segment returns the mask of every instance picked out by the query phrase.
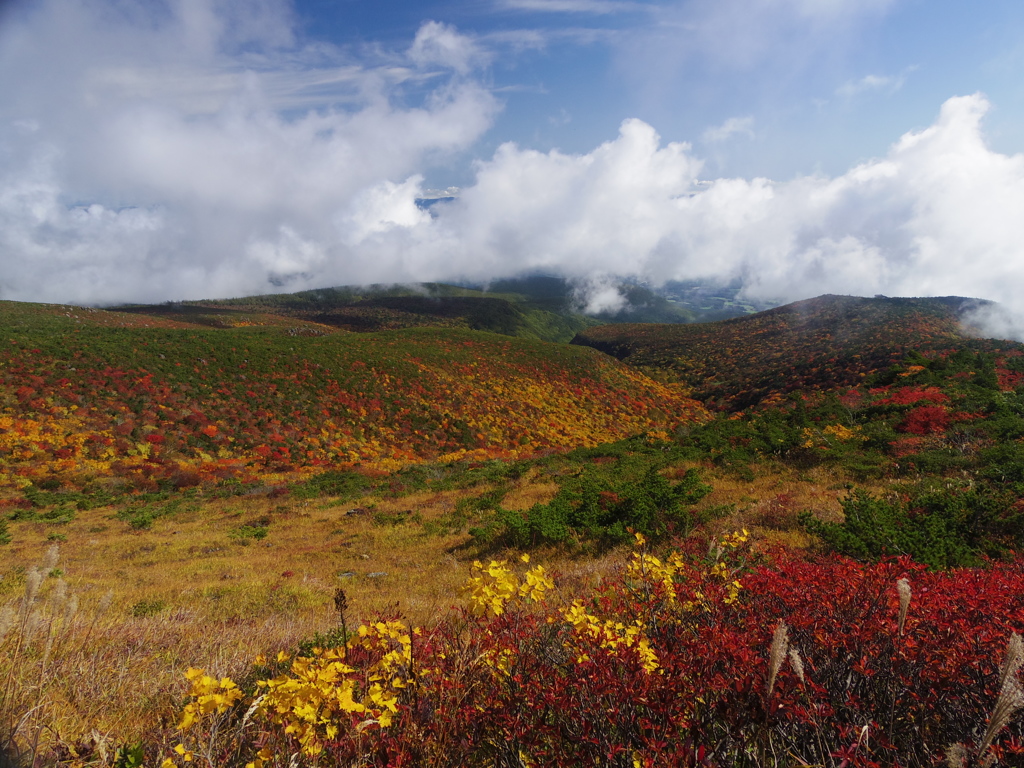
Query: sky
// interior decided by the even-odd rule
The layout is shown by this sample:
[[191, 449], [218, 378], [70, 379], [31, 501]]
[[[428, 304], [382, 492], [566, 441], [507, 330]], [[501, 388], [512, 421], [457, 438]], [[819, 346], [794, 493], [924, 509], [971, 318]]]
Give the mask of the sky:
[[[613, 308], [621, 298], [612, 286], [625, 277], [658, 286], [671, 279], [740, 284], [750, 299], [784, 302], [827, 293], [894, 296], [965, 295], [1004, 303], [1003, 335], [1019, 335], [1024, 292], [1024, 4], [1013, 0], [506, 0], [0, 0], [0, 299], [97, 305], [238, 296], [349, 284], [466, 281], [539, 273], [574, 279], [592, 309]], [[456, 198], [424, 210], [416, 201], [453, 186]]]

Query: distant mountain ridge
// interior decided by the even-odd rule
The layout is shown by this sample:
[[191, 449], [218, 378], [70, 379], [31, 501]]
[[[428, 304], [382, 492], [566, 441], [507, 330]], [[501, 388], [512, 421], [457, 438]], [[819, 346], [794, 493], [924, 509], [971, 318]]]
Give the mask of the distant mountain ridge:
[[459, 328], [492, 332], [508, 336], [547, 341], [568, 341], [580, 330], [598, 321], [554, 307], [550, 308], [519, 296], [435, 283], [427, 283], [411, 286], [334, 287], [287, 294], [273, 294], [229, 299], [182, 302], [159, 305], [129, 305], [110, 309], [210, 327], [235, 327], [239, 322], [274, 323], [289, 320], [312, 325], [308, 332], [330, 333], [339, 331], [360, 333], [421, 327]]
[[487, 284], [462, 284], [426, 283], [398, 285], [342, 286], [289, 293], [147, 305], [137, 304], [109, 307], [118, 311], [204, 327], [236, 327], [239, 323], [278, 324], [285, 319], [314, 324], [306, 332], [369, 332], [418, 327], [465, 328], [545, 341], [568, 342], [584, 328], [604, 323], [640, 322], [687, 323], [748, 314], [763, 306], [736, 301], [736, 287], [717, 288], [675, 283], [657, 291], [636, 283], [622, 283], [617, 287], [622, 303], [618, 308], [589, 314], [583, 312], [577, 286], [565, 278], [542, 275], [495, 280]]
[[976, 329], [964, 328], [965, 313], [992, 303], [964, 297], [913, 298], [863, 297], [824, 295], [743, 317], [709, 323], [683, 325], [627, 324], [598, 326], [581, 331], [571, 343], [594, 347], [631, 365], [687, 385], [698, 400], [723, 410], [740, 410], [779, 395], [803, 389], [824, 389], [857, 384], [867, 375], [901, 361], [910, 350], [925, 351], [974, 342]]

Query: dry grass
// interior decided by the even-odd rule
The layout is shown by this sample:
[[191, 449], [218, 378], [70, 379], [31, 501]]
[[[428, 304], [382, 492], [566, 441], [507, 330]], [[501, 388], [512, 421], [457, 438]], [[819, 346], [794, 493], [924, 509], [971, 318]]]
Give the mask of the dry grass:
[[536, 504], [546, 504], [554, 498], [560, 488], [553, 482], [532, 482], [528, 480], [524, 480], [517, 483], [502, 501], [502, 506], [508, 509], [516, 511], [526, 511]]
[[[350, 620], [368, 618], [380, 611], [397, 610], [415, 623], [426, 623], [454, 601], [469, 568], [452, 553], [467, 535], [428, 535], [416, 522], [386, 522], [416, 515], [423, 521], [442, 515], [453, 505], [452, 494], [432, 494], [395, 500], [364, 499], [360, 514], [346, 514], [352, 506], [319, 502], [282, 504], [273, 500], [215, 501], [195, 510], [157, 519], [150, 530], [137, 531], [112, 518], [112, 509], [84, 511], [58, 530], [66, 537], [58, 566], [70, 595], [77, 596], [80, 608], [66, 643], [51, 649], [44, 692], [36, 682], [42, 645], [32, 645], [20, 671], [23, 705], [42, 699], [45, 716], [54, 731], [69, 738], [97, 730], [131, 741], [156, 723], [173, 719], [185, 686], [182, 672], [194, 665], [222, 675], [243, 677], [256, 654], [286, 649], [334, 624], [332, 593], [342, 586], [349, 596]], [[0, 605], [20, 606], [28, 571], [40, 562], [56, 527], [39, 523], [13, 523], [15, 543], [4, 548], [0, 582]], [[260, 519], [270, 519], [266, 538], [259, 541], [233, 539], [230, 532]], [[45, 578], [38, 605], [45, 617], [58, 577]], [[100, 614], [99, 606], [108, 592], [114, 594], [109, 608]], [[0, 682], [12, 672], [0, 660]]]

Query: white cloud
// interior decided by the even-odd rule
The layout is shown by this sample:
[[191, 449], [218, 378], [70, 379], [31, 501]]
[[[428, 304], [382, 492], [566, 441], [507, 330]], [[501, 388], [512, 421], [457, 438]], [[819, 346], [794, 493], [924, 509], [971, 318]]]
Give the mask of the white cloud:
[[169, 5], [166, 17], [152, 17], [148, 3], [47, 0], [8, 16], [0, 36], [0, 232], [0, 298], [94, 302], [230, 295], [267, 290], [269, 280], [320, 281], [327, 275], [362, 275], [350, 246], [355, 229], [337, 224], [354, 216], [378, 217], [362, 226], [371, 230], [390, 219], [405, 227], [417, 220], [364, 204], [388, 184], [408, 191], [412, 175], [449, 154], [466, 151], [489, 126], [499, 106], [488, 90], [472, 80], [469, 68], [479, 57], [473, 43], [445, 25], [426, 24], [408, 52], [382, 53], [376, 65], [352, 61], [326, 47], [296, 48], [287, 23], [287, 3], [264, 0], [254, 4], [219, 0], [183, 0]]
[[450, 68], [462, 74], [466, 74], [475, 66], [488, 59], [486, 53], [467, 37], [458, 33], [454, 27], [434, 21], [428, 21], [421, 25], [409, 50], [409, 58], [421, 67], [438, 66]]
[[890, 95], [900, 90], [906, 82], [907, 75], [912, 68], [899, 75], [876, 75], [870, 74], [856, 80], [846, 82], [835, 91], [837, 95], [849, 99], [866, 92], [882, 92]]
[[399, 228], [409, 228], [428, 223], [431, 216], [416, 205], [416, 198], [424, 193], [421, 187], [422, 177], [414, 176], [399, 184], [385, 181], [374, 187], [366, 190], [355, 197], [347, 210], [336, 219], [339, 230], [344, 233], [344, 239], [352, 246], [358, 246], [374, 236], [379, 236]]
[[581, 311], [587, 314], [615, 313], [625, 308], [628, 303], [618, 281], [610, 276], [597, 276], [579, 279], [575, 283], [574, 296], [575, 302]]
[[598, 303], [610, 297], [604, 275], [639, 276], [656, 283], [673, 279], [742, 280], [748, 296], [789, 301], [825, 293], [869, 295], [965, 295], [996, 300], [1024, 310], [1019, 288], [1024, 282], [1024, 156], [1001, 155], [986, 147], [979, 124], [989, 104], [979, 95], [949, 99], [932, 127], [904, 135], [884, 157], [858, 166], [837, 177], [808, 176], [781, 183], [763, 179], [718, 179], [709, 184], [695, 184], [701, 165], [685, 144], [661, 145], [653, 128], [637, 120], [625, 121], [619, 137], [584, 155], [547, 154], [504, 144], [490, 161], [478, 165], [476, 182], [432, 221], [403, 230], [399, 240], [375, 242], [376, 253], [418, 253], [414, 271], [425, 279], [458, 276], [484, 278], [538, 269], [590, 281]]
[[972, 309], [967, 307], [963, 319], [966, 330], [976, 330], [981, 336], [989, 338], [1009, 339], [1024, 341], [1024, 311], [1020, 307], [1012, 308], [1004, 305], [984, 304]]
[[703, 141], [707, 143], [719, 143], [727, 140], [738, 134], [753, 138], [754, 134], [754, 119], [751, 115], [744, 117], [730, 117], [722, 125], [709, 128], [705, 130], [702, 136]]

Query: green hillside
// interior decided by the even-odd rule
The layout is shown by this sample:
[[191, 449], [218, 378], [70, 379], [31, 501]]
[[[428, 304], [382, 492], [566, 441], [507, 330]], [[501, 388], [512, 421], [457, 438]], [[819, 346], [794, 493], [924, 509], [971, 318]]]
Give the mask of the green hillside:
[[720, 297], [711, 289], [683, 291], [677, 300], [639, 285], [626, 283], [619, 287], [625, 304], [620, 310], [583, 315], [575, 286], [564, 278], [533, 276], [498, 280], [486, 285], [460, 286], [436, 283], [331, 287], [285, 294], [272, 294], [226, 299], [166, 303], [161, 305], [125, 305], [109, 309], [191, 325], [221, 328], [242, 325], [279, 325], [290, 320], [309, 325], [301, 333], [324, 333], [333, 331], [368, 332], [417, 327], [465, 328], [545, 341], [568, 342], [579, 332], [602, 323], [629, 323], [642, 322], [689, 323], [714, 317], [743, 315], [753, 311], [751, 306]]
[[575, 333], [598, 321], [560, 309], [553, 311], [514, 295], [489, 294], [478, 290], [440, 284], [423, 284], [415, 287], [383, 286], [329, 288], [288, 294], [274, 294], [231, 299], [175, 303], [162, 305], [134, 305], [111, 308], [118, 311], [213, 327], [227, 327], [252, 321], [252, 316], [261, 316], [256, 322], [295, 320], [320, 326], [323, 333], [332, 330], [367, 332], [418, 327], [443, 327], [487, 331], [515, 337], [549, 341], [569, 341]]

